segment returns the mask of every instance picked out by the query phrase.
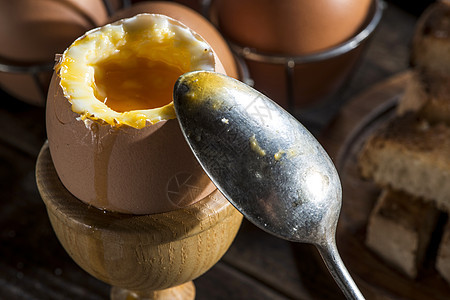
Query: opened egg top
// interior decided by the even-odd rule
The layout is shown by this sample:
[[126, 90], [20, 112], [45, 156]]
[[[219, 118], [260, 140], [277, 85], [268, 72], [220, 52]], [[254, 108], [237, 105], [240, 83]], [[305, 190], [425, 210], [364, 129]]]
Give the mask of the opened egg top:
[[51, 155], [58, 175], [65, 187], [80, 200], [102, 209], [135, 214], [147, 214], [168, 211], [189, 205], [205, 197], [214, 190], [214, 186], [198, 164], [186, 143], [176, 120], [172, 100], [173, 85], [178, 77], [187, 72], [197, 70], [211, 70], [226, 73], [213, 50], [203, 38], [179, 22], [166, 16], [155, 14], [141, 14], [90, 31], [75, 41], [62, 55], [56, 65], [47, 100], [47, 131]]
[[180, 23], [161, 15], [142, 14], [91, 31], [73, 43], [64, 53], [59, 63], [56, 67], [61, 80], [60, 84], [68, 101], [71, 102], [73, 111], [80, 114], [83, 119], [102, 120], [114, 126], [126, 124], [141, 129], [148, 122], [153, 123], [161, 120], [175, 117], [171, 103], [173, 86], [177, 78], [184, 73], [195, 70], [214, 70], [215, 62], [213, 51], [205, 41]]

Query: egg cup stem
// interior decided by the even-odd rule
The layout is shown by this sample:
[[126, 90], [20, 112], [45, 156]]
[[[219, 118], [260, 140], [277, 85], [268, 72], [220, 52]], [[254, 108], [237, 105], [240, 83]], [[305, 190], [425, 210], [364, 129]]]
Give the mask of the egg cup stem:
[[194, 299], [195, 290], [192, 280], [200, 276], [214, 265], [227, 251], [238, 231], [243, 216], [216, 190], [206, 197], [192, 205], [164, 213], [145, 215], [137, 215], [109, 212], [98, 209], [84, 203], [74, 196], [63, 186], [55, 170], [47, 143], [45, 143], [40, 152], [36, 166], [36, 176], [38, 188], [46, 207], [53, 228], [61, 244], [76, 263], [87, 272], [98, 279], [112, 286], [111, 299]]
[[152, 300], [175, 299], [191, 300], [195, 299], [195, 287], [194, 282], [190, 281], [183, 284], [177, 286], [162, 290], [156, 291], [136, 292], [121, 288], [117, 287], [112, 287], [110, 297], [111, 300], [127, 300], [131, 299], [140, 300]]

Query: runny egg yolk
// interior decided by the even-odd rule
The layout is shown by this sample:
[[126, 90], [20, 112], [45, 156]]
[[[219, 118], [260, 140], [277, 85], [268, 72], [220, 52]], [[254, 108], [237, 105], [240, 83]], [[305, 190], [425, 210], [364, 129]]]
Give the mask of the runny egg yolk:
[[108, 107], [117, 112], [123, 112], [133, 110], [140, 110], [151, 109], [164, 106], [171, 103], [173, 87], [178, 77], [185, 73], [180, 67], [170, 65], [166, 63], [158, 61], [154, 61], [144, 58], [135, 58], [132, 62], [125, 60], [118, 60], [110, 59], [97, 63], [95, 67], [94, 79], [95, 83], [95, 94], [96, 98], [105, 103]]

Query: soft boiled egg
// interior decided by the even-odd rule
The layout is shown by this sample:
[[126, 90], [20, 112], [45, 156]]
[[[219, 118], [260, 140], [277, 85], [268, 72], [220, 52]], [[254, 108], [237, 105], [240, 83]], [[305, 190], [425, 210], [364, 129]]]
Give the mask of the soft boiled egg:
[[175, 116], [172, 100], [173, 85], [178, 77], [187, 72], [197, 70], [209, 70], [225, 73], [223, 66], [209, 44], [199, 35], [175, 19], [160, 14], [140, 14], [90, 31], [78, 39], [61, 55], [55, 69], [47, 99], [47, 134], [52, 159], [59, 177], [66, 188], [75, 196], [86, 203], [105, 210], [136, 214], [158, 213], [184, 207], [200, 200], [216, 189], [197, 162], [185, 141]]

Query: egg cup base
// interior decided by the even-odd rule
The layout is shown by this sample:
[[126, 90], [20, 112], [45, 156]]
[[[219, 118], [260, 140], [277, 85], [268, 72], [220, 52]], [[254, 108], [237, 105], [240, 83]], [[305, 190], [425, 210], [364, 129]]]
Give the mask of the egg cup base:
[[161, 291], [174, 287], [176, 294], [188, 292], [184, 286], [178, 287], [195, 279], [211, 268], [227, 251], [235, 237], [242, 221], [242, 216], [226, 199], [221, 193], [217, 190], [198, 202], [184, 208], [164, 213], [145, 215], [135, 215], [103, 211], [84, 203], [72, 195], [62, 184], [53, 165], [47, 143], [45, 143], [38, 157], [36, 165], [36, 177], [38, 189], [47, 209], [50, 221], [58, 239], [71, 258], [83, 269], [94, 277], [114, 287], [115, 291], [125, 289], [137, 295], [151, 295], [156, 291], [170, 295], [158, 299], [174, 299], [170, 291]]
[[111, 287], [110, 300], [122, 300], [133, 299], [140, 300], [138, 299], [146, 300], [150, 299], [155, 300], [176, 299], [191, 300], [195, 300], [195, 286], [192, 280], [186, 283], [166, 289], [157, 291], [152, 291], [145, 293], [138, 293], [124, 289], [116, 287]]

